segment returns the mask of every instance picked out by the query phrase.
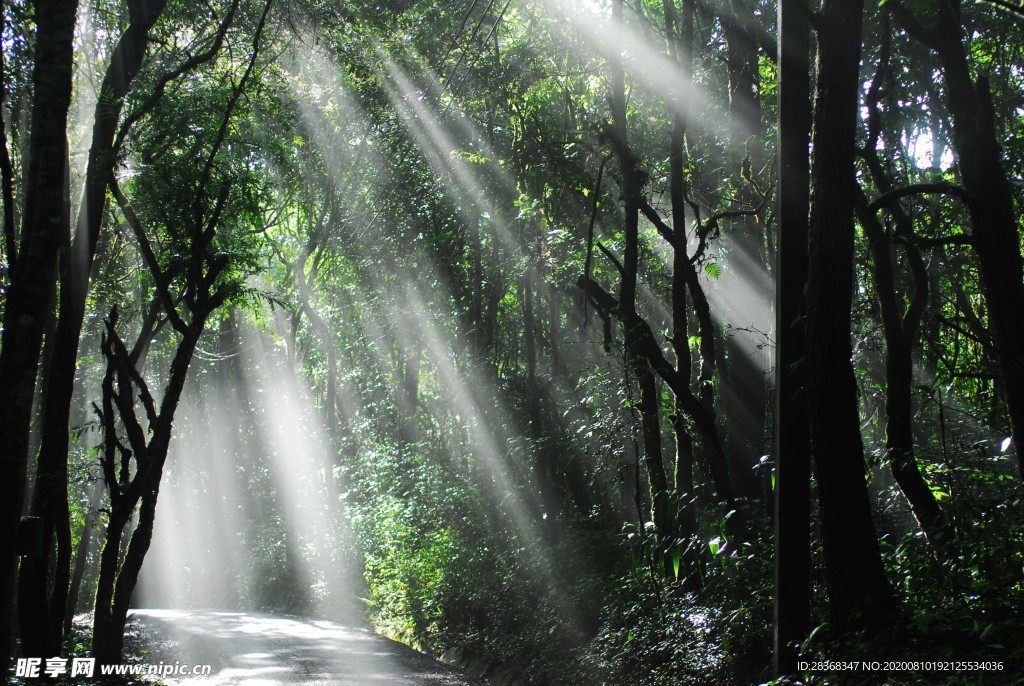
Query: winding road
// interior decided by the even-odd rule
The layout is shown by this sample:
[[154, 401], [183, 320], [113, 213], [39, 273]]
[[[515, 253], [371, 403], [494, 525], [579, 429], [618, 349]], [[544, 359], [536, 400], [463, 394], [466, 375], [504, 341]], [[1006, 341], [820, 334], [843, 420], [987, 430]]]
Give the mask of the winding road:
[[168, 676], [165, 683], [202, 686], [227, 685], [262, 686], [295, 685], [320, 686], [480, 686], [481, 682], [462, 675], [453, 668], [403, 645], [380, 636], [368, 630], [348, 627], [331, 622], [246, 612], [221, 611], [133, 610], [131, 622], [141, 630], [149, 664], [211, 665], [213, 673], [205, 677]]

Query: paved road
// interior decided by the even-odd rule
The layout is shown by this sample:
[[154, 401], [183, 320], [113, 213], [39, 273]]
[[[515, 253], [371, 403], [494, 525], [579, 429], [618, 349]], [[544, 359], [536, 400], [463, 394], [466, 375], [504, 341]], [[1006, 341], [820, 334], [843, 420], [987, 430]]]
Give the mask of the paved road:
[[221, 611], [135, 610], [132, 614], [150, 651], [146, 658], [151, 664], [180, 662], [184, 665], [212, 665], [212, 674], [206, 678], [168, 677], [166, 683], [194, 686], [237, 685], [252, 686], [304, 685], [315, 686], [480, 686], [480, 682], [463, 676], [450, 667], [403, 645], [382, 637], [368, 630], [347, 627], [330, 622], [252, 613]]

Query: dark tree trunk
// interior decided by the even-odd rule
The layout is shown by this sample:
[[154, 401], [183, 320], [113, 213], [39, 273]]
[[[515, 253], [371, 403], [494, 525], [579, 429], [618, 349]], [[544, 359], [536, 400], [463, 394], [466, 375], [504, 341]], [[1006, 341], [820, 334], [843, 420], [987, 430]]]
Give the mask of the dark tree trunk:
[[[869, 242], [875, 283], [886, 345], [885, 372], [886, 387], [885, 406], [885, 438], [891, 473], [907, 499], [916, 519], [937, 552], [952, 558], [953, 530], [920, 471], [914, 451], [913, 389], [913, 351], [929, 294], [929, 274], [920, 250], [914, 243], [914, 221], [896, 199], [886, 206], [894, 221], [894, 233], [891, 238], [862, 193], [858, 188], [856, 211]], [[891, 36], [889, 14], [884, 14], [882, 26], [882, 42], [877, 70], [866, 95], [868, 114], [868, 135], [861, 155], [879, 192], [884, 195], [895, 188], [878, 152], [882, 117], [880, 104], [886, 81], [890, 76]], [[908, 304], [898, 292], [894, 254], [897, 245], [902, 246], [912, 281]]]
[[987, 77], [972, 80], [962, 40], [962, 27], [959, 15], [952, 2], [939, 2], [938, 21], [930, 40], [942, 63], [948, 101], [947, 105], [952, 117], [952, 141], [963, 184], [969, 195], [967, 203], [973, 231], [972, 243], [978, 256], [981, 280], [1002, 375], [1011, 429], [1020, 472], [1024, 476], [1024, 451], [1020, 447], [1024, 437], [1024, 322], [1019, 313], [1024, 298], [1024, 265], [1021, 254], [1017, 215], [1014, 209], [1013, 191], [1006, 177], [996, 131], [995, 112]]
[[900, 314], [901, 304], [897, 295], [891, 251], [893, 247], [881, 224], [865, 202], [859, 202], [858, 213], [870, 243], [886, 347], [885, 372], [886, 389], [885, 406], [885, 440], [892, 475], [907, 499], [918, 523], [938, 552], [950, 554], [949, 546], [953, 541], [953, 531], [918, 466], [914, 448], [913, 417], [913, 349], [919, 322], [927, 301], [928, 277], [924, 261], [911, 241], [909, 217], [901, 216], [896, 223], [904, 228], [896, 232], [905, 244], [914, 277], [914, 294], [905, 315]]
[[[733, 511], [736, 506], [726, 468], [726, 458], [719, 436], [713, 415], [702, 401], [689, 388], [689, 379], [681, 376], [665, 357], [648, 323], [636, 313], [624, 313], [615, 299], [591, 279], [580, 277], [576, 285], [583, 291], [603, 317], [615, 316], [622, 322], [623, 328], [634, 336], [635, 350], [667, 384], [693, 423], [702, 440], [708, 471], [719, 497]], [[734, 534], [743, 537], [745, 527], [740, 516], [734, 516], [729, 520]]]
[[[624, 327], [625, 344], [629, 367], [639, 387], [638, 409], [640, 414], [644, 449], [644, 461], [650, 482], [652, 501], [652, 517], [659, 536], [666, 540], [674, 537], [675, 530], [670, 502], [667, 477], [662, 452], [659, 401], [654, 374], [643, 352], [643, 332], [638, 325], [640, 318], [636, 311], [637, 285], [639, 269], [639, 215], [641, 200], [641, 184], [639, 162], [630, 150], [628, 142], [624, 69], [621, 58], [617, 55], [611, 59], [611, 80], [610, 107], [612, 116], [611, 131], [614, 146], [619, 159], [623, 186], [624, 220], [624, 255], [618, 303], [617, 308], [625, 319], [634, 322]], [[614, 0], [612, 7], [613, 22], [621, 26], [624, 22], [623, 0]]]
[[113, 602], [121, 545], [131, 510], [125, 512], [125, 505], [112, 501], [111, 511], [101, 551], [96, 594], [94, 604], [93, 631], [93, 655], [99, 659], [102, 654], [110, 665], [119, 661], [120, 653], [111, 656], [115, 644], [119, 645], [123, 638], [122, 634], [111, 627], [116, 623], [113, 618]]
[[[685, 230], [687, 192], [685, 170], [687, 162], [686, 135], [690, 115], [686, 91], [692, 87], [694, 12], [693, 1], [686, 0], [678, 17], [674, 0], [665, 0], [663, 4], [669, 54], [680, 64], [683, 80], [679, 89], [672, 94], [673, 121], [669, 145], [670, 195], [673, 225], [676, 229], [677, 242], [673, 254], [672, 289], [672, 346], [676, 361], [676, 372], [681, 379], [689, 379], [692, 373], [692, 355], [689, 344], [689, 326], [686, 271], [692, 269], [683, 241], [679, 240]], [[676, 447], [674, 485], [677, 497], [682, 499], [678, 512], [678, 536], [688, 542], [697, 535], [697, 514], [694, 478], [694, 443], [682, 400], [676, 396], [672, 423]], [[690, 587], [701, 584], [700, 555], [696, 548], [686, 544], [679, 577]]]
[[[200, 324], [193, 323], [179, 343], [171, 366], [169, 378], [156, 420], [151, 426], [152, 438], [142, 450], [145, 456], [136, 455], [139, 464], [136, 476], [118, 487], [118, 491], [111, 494], [112, 506], [111, 519], [102, 555], [94, 615], [93, 654], [101, 664], [114, 664], [122, 661], [123, 633], [130, 602], [145, 556], [150, 546], [159, 487], [170, 444], [173, 421], [199, 336], [209, 312], [197, 315]], [[123, 561], [118, 565], [124, 529], [135, 508], [141, 502], [139, 521], [132, 535]], [[107, 364], [132, 365], [122, 346], [112, 345]], [[125, 409], [118, 404], [118, 410], [126, 424], [137, 422], [124, 416]], [[113, 412], [113, 405], [105, 400], [105, 412]], [[107, 418], [108, 430], [113, 426], [112, 419]], [[109, 326], [107, 335], [114, 336], [113, 329]]]
[[778, 13], [779, 37], [779, 183], [778, 194], [779, 248], [776, 268], [775, 451], [775, 528], [774, 671], [777, 676], [797, 673], [798, 646], [809, 635], [811, 594], [810, 565], [810, 447], [805, 328], [808, 255], [809, 176], [808, 149], [811, 125], [810, 94], [810, 31], [798, 0], [780, 0]]
[[886, 385], [886, 442], [892, 474], [908, 501], [916, 519], [929, 540], [938, 552], [949, 559], [954, 536], [952, 528], [920, 471], [914, 451], [912, 387], [913, 389], [911, 346], [900, 339], [900, 335], [890, 336], [887, 332]]
[[0, 681], [7, 682], [10, 654], [14, 585], [17, 563], [15, 544], [24, 497], [30, 419], [44, 326], [52, 300], [58, 247], [67, 241], [69, 232], [65, 180], [67, 152], [67, 118], [71, 95], [74, 26], [77, 15], [77, 0], [38, 0], [35, 4], [36, 37], [32, 123], [27, 169], [21, 243], [16, 264], [11, 268], [0, 351], [0, 511], [0, 525], [6, 533], [0, 539]]
[[94, 633], [93, 654], [100, 664], [113, 664], [121, 662], [124, 642], [124, 631], [131, 600], [143, 562], [151, 544], [160, 482], [162, 471], [153, 471], [150, 476], [151, 486], [142, 494], [139, 512], [139, 519], [131, 538], [117, 577], [110, 616], [104, 634]]
[[[15, 265], [17, 260], [17, 236], [14, 195], [14, 173], [9, 149], [6, 123], [0, 119], [0, 196], [3, 206], [3, 215], [2, 219], [5, 262], [0, 268], [0, 284], [6, 285], [9, 273]], [[7, 85], [5, 53], [0, 50], [0, 112], [6, 108]], [[4, 6], [0, 4], [0, 11]]]
[[146, 54], [148, 32], [165, 7], [166, 0], [133, 0], [129, 5], [131, 22], [115, 48], [101, 87], [95, 114], [84, 192], [74, 242], [61, 261], [59, 315], [52, 356], [47, 369], [49, 387], [44, 405], [42, 440], [38, 457], [38, 478], [32, 504], [32, 514], [42, 519], [46, 537], [57, 536], [57, 555], [54, 562], [52, 590], [47, 598], [47, 588], [51, 573], [49, 556], [27, 559], [21, 570], [19, 605], [22, 618], [23, 649], [28, 654], [57, 655], [63, 638], [63, 622], [70, 578], [70, 533], [68, 519], [67, 471], [69, 442], [69, 421], [79, 342], [85, 314], [90, 275], [106, 204], [106, 188], [116, 162], [113, 152], [114, 140], [125, 98]]
[[807, 351], [810, 397], [811, 441], [820, 505], [826, 572], [832, 622], [837, 626], [874, 625], [893, 610], [891, 591], [883, 569], [868, 496], [858, 410], [858, 390], [852, 365], [851, 322], [854, 240], [854, 159], [858, 109], [860, 38], [864, 0], [825, 0], [819, 14], [817, 66], [812, 139], [809, 244]]

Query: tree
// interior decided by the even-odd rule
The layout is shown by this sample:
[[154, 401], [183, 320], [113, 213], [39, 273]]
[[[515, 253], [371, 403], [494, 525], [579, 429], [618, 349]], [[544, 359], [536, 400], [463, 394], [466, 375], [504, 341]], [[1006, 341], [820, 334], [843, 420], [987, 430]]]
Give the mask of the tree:
[[[80, 335], [85, 314], [90, 275], [106, 205], [106, 186], [117, 162], [115, 136], [126, 97], [146, 55], [149, 32], [163, 11], [167, 0], [135, 0], [128, 4], [130, 23], [115, 48], [101, 86], [95, 113], [84, 193], [74, 240], [61, 255], [59, 313], [46, 373], [48, 390], [45, 396], [36, 483], [30, 512], [42, 522], [42, 555], [26, 557], [20, 569], [18, 603], [23, 654], [46, 657], [61, 654], [64, 618], [70, 580], [71, 548], [67, 485], [68, 477], [69, 421]], [[56, 541], [56, 552], [53, 564], [53, 582], [49, 590], [51, 552]]]
[[[189, 160], [202, 168], [197, 179], [180, 179], [183, 188], [171, 188], [170, 202], [186, 200], [183, 212], [176, 207], [159, 208], [155, 216], [179, 215], [183, 225], [171, 222], [162, 227], [173, 254], [162, 263], [149, 232], [121, 189], [116, 178], [109, 179], [110, 188], [136, 240], [152, 280], [154, 294], [150, 311], [130, 352], [116, 330], [118, 316], [115, 309], [107, 323], [102, 350], [106, 363], [101, 414], [104, 428], [103, 471], [112, 504], [102, 553], [94, 615], [93, 652], [102, 665], [121, 662], [126, 617], [141, 567], [151, 543], [160, 483], [170, 444], [173, 422], [195, 350], [212, 313], [241, 292], [244, 275], [238, 256], [223, 223], [256, 214], [256, 208], [245, 207], [245, 200], [255, 198], [252, 192], [238, 194], [236, 184], [245, 183], [218, 170], [218, 159], [228, 142], [229, 126], [264, 47], [260, 42], [273, 0], [267, 0], [254, 32], [252, 53], [236, 85], [232, 88], [212, 139], [190, 149], [180, 146], [171, 163], [180, 163], [196, 153], [196, 147], [210, 146], [204, 157]], [[161, 324], [168, 323], [178, 337], [159, 407], [139, 369], [139, 361]], [[137, 506], [140, 517], [122, 557], [122, 538]], [[191, 197], [173, 194], [191, 186]], [[128, 444], [119, 439], [118, 421]]]
[[863, 3], [859, 1], [825, 0], [817, 17], [816, 77], [810, 164], [810, 194], [806, 348], [808, 362], [811, 445], [819, 499], [831, 620], [839, 627], [861, 624], [873, 626], [893, 610], [891, 592], [882, 565], [878, 542], [872, 521], [865, 475], [865, 464], [858, 415], [856, 382], [851, 364], [850, 316], [852, 296], [854, 232], [853, 203], [855, 139], [859, 85], [859, 64]]
[[1024, 423], [1024, 333], [1019, 315], [1019, 304], [1024, 298], [1024, 260], [1021, 255], [1020, 232], [1012, 188], [1006, 176], [996, 130], [996, 115], [988, 76], [982, 74], [973, 79], [965, 50], [960, 2], [944, 0], [922, 18], [900, 3], [895, 6], [896, 15], [907, 32], [936, 53], [942, 66], [948, 110], [952, 118], [952, 141], [967, 197], [966, 201], [973, 231], [971, 242], [978, 257], [981, 277], [1001, 370], [1012, 434], [1020, 472], [1024, 477], [1024, 455], [1021, 451], [1019, 434]]
[[[859, 152], [875, 184], [882, 193], [881, 199], [896, 224], [890, 235], [875, 213], [878, 205], [869, 205], [862, 191], [856, 192], [856, 212], [870, 245], [875, 286], [877, 292], [886, 346], [885, 372], [886, 386], [885, 402], [886, 444], [892, 474], [908, 501], [918, 522], [936, 549], [950, 560], [954, 533], [921, 472], [915, 454], [913, 423], [913, 355], [919, 327], [929, 299], [928, 273], [924, 258], [915, 242], [914, 222], [895, 196], [893, 183], [878, 154], [882, 129], [880, 99], [890, 72], [891, 38], [887, 13], [883, 19], [879, 64], [865, 98], [869, 113], [866, 142]], [[912, 281], [912, 293], [905, 304], [897, 289], [897, 268], [892, 257], [897, 242], [905, 254]]]
[[776, 272], [776, 346], [775, 532], [774, 667], [776, 675], [795, 673], [798, 652], [792, 648], [809, 634], [811, 621], [810, 488], [811, 469], [807, 353], [805, 328], [808, 261], [809, 172], [808, 149], [811, 125], [809, 44], [810, 28], [798, 2], [779, 2], [779, 192], [779, 245]]
[[35, 3], [36, 39], [33, 73], [32, 124], [21, 235], [17, 253], [9, 253], [10, 285], [6, 301], [0, 356], [0, 472], [3, 476], [0, 492], [1, 524], [7, 534], [0, 539], [0, 665], [5, 683], [10, 652], [14, 583], [17, 567], [16, 541], [24, 495], [30, 419], [44, 326], [48, 317], [56, 279], [56, 260], [59, 247], [69, 241], [69, 216], [65, 182], [67, 116], [71, 98], [72, 46], [78, 1], [39, 0]]

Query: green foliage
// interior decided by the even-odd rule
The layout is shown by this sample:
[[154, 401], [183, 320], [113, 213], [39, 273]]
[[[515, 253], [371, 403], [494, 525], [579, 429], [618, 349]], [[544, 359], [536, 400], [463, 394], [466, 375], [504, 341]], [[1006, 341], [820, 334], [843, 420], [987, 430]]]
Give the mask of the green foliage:
[[[770, 554], [761, 544], [743, 544], [738, 551], [727, 552], [717, 536], [710, 541], [717, 550], [716, 563], [705, 568], [702, 588], [697, 591], [687, 590], [687, 584], [676, 581], [664, 582], [641, 567], [621, 578], [605, 606], [602, 626], [590, 646], [590, 659], [598, 665], [603, 683], [632, 683], [654, 686], [675, 684], [742, 683], [756, 677], [769, 654], [768, 629], [771, 612], [771, 589], [769, 585]], [[693, 541], [693, 547], [708, 547], [709, 542]], [[722, 601], [727, 598], [731, 601], [727, 607]]]
[[[339, 609], [325, 578], [304, 570], [312, 561], [357, 559], [364, 603], [377, 630], [430, 652], [456, 647], [539, 683], [660, 685], [751, 682], [768, 678], [772, 569], [769, 489], [744, 493], [739, 506], [751, 530], [747, 541], [728, 530], [721, 495], [708, 483], [706, 439], [694, 434], [695, 492], [656, 494], [674, 504], [696, 503], [698, 530], [665, 535], [652, 524], [651, 469], [675, 476], [674, 452], [696, 428], [687, 417], [676, 436], [677, 398], [660, 380], [655, 395], [664, 463], [651, 468], [641, 432], [635, 374], [615, 311], [599, 313], [575, 285], [584, 272], [617, 299], [627, 247], [623, 168], [610, 123], [610, 59], [624, 60], [628, 143], [645, 199], [675, 235], [677, 246], [641, 217], [637, 308], [669, 365], [676, 365], [724, 431], [748, 423], [725, 441], [735, 481], [773, 461], [761, 458], [772, 432], [770, 396], [746, 397], [764, 370], [745, 359], [768, 354], [776, 331], [758, 332], [761, 348], [744, 349], [757, 290], [770, 290], [777, 267], [774, 134], [777, 64], [763, 49], [755, 51], [757, 117], [737, 140], [730, 126], [732, 29], [716, 7], [697, 2], [684, 160], [672, 159], [668, 145], [679, 109], [669, 88], [683, 68], [666, 69], [666, 2], [628, 3], [625, 33], [604, 23], [610, 2], [587, 3], [583, 21], [568, 19], [551, 2], [483, 3], [401, 1], [344, 5], [308, 0], [274, 8], [274, 37], [225, 130], [224, 145], [203, 176], [251, 44], [254, 2], [229, 32], [223, 54], [177, 79], [126, 133], [115, 176], [141, 221], [177, 309], [187, 308], [198, 270], [226, 260], [215, 282], [231, 294], [202, 345], [225, 337], [235, 316], [253, 323], [275, 354], [257, 364], [301, 369], [312, 408], [296, 431], [324, 424], [332, 460], [317, 477], [337, 485], [331, 512], [351, 519], [356, 541], [307, 540], [290, 528], [257, 436], [276, 408], [238, 387], [237, 445], [214, 456], [231, 464], [251, 498], [243, 543], [251, 553], [233, 600], [273, 612], [327, 614]], [[914, 236], [896, 236], [892, 211], [879, 212], [892, 261], [896, 310], [905, 317], [919, 291], [907, 247], [917, 245], [926, 261], [929, 299], [913, 339], [915, 460], [959, 539], [940, 563], [887, 470], [885, 338], [880, 321], [878, 274], [866, 232], [857, 235], [852, 338], [876, 522], [901, 615], [882, 634], [837, 635], [826, 624], [825, 579], [814, 573], [817, 632], [806, 643], [807, 658], [926, 656], [1021, 660], [1014, 638], [1024, 594], [1024, 497], [1011, 468], [1006, 403], [966, 206], [958, 196], [912, 196], [900, 200]], [[877, 148], [891, 186], [958, 182], [943, 81], [933, 55], [876, 6], [867, 11], [863, 94], [882, 56], [882, 30], [891, 32], [890, 64], [874, 120], [864, 110], [859, 145], [879, 126]], [[101, 322], [116, 304], [127, 331], [155, 311], [160, 328], [142, 366], [158, 385], [175, 340], [132, 231], [111, 201], [79, 362], [85, 395], [95, 394]], [[975, 76], [989, 76], [1005, 164], [1019, 206], [1024, 200], [1024, 41], [1020, 29], [965, 3], [966, 49]], [[130, 105], [141, 108], [159, 76], [212, 42], [211, 6], [172, 1]], [[31, 50], [22, 4], [14, 2], [4, 46], [12, 149], [18, 168]], [[87, 501], [96, 438], [86, 427], [73, 447], [71, 514], [75, 543], [92, 508]], [[701, 330], [695, 292], [674, 292], [673, 249], [685, 250], [709, 299], [711, 330]], [[126, 18], [119, 11], [94, 12], [100, 61]], [[769, 37], [776, 21], [773, 2], [731, 3]], [[194, 363], [193, 378], [210, 387], [236, 354], [234, 349]], [[869, 202], [885, 192], [863, 149], [856, 176]], [[672, 164], [685, 184], [684, 216], [672, 217]], [[201, 437], [214, 420], [191, 414], [181, 431]], [[837, 683], [842, 675], [804, 674], [804, 683]], [[687, 320], [681, 332], [672, 327], [677, 295]], [[929, 13], [934, 3], [902, 2], [907, 11]]]

